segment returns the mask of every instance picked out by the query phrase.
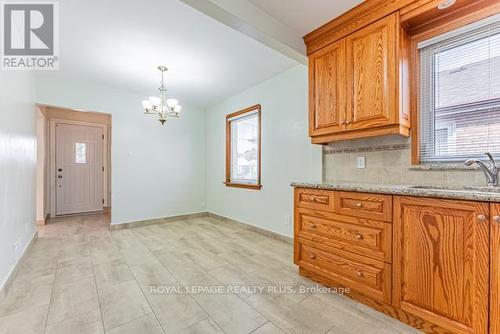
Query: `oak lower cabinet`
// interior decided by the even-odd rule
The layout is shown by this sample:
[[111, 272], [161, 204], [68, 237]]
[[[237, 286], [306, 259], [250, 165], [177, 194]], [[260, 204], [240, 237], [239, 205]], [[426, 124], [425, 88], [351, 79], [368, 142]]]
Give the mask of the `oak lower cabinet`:
[[327, 286], [350, 288], [348, 296], [404, 322], [426, 333], [441, 333], [500, 334], [500, 204], [493, 203], [378, 194], [303, 188], [297, 187], [295, 191], [294, 218], [294, 261], [299, 267], [300, 274]]
[[394, 197], [394, 213], [393, 234], [394, 241], [393, 264], [393, 304], [406, 312], [413, 314], [438, 325], [454, 333], [488, 333], [489, 267], [489, 204], [463, 201], [406, 197]]

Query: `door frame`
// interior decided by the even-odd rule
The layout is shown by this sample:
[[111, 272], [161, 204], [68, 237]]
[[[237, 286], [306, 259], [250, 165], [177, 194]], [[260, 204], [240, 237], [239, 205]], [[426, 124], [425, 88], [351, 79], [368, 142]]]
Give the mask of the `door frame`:
[[49, 146], [50, 156], [50, 165], [49, 169], [50, 177], [50, 217], [56, 217], [56, 133], [55, 129], [57, 124], [74, 125], [94, 127], [101, 128], [104, 136], [103, 143], [103, 164], [104, 168], [103, 181], [103, 192], [104, 202], [103, 207], [109, 207], [109, 191], [108, 187], [110, 174], [108, 158], [110, 153], [108, 144], [109, 140], [108, 131], [108, 124], [90, 122], [61, 119], [50, 119], [50, 142]]

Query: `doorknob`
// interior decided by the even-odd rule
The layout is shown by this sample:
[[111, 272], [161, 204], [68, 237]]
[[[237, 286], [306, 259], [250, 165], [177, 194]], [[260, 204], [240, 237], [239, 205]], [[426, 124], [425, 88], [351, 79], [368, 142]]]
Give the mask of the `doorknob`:
[[58, 175], [58, 179], [62, 179], [64, 177], [62, 175]]

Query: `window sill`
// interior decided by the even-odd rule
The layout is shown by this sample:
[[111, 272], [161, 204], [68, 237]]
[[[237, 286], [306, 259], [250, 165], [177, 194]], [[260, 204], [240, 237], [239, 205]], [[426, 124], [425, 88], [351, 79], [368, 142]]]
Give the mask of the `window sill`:
[[433, 163], [435, 164], [430, 164], [412, 165], [408, 168], [409, 170], [420, 171], [431, 171], [435, 170], [440, 171], [438, 170], [444, 171], [448, 170], [449, 171], [473, 171], [478, 170], [478, 166], [466, 166], [462, 164], [456, 164], [448, 163], [450, 164], [442, 163]]
[[224, 184], [228, 187], [242, 188], [247, 189], [256, 190], [260, 190], [262, 187], [262, 185], [258, 184], [246, 184], [238, 183], [224, 182]]

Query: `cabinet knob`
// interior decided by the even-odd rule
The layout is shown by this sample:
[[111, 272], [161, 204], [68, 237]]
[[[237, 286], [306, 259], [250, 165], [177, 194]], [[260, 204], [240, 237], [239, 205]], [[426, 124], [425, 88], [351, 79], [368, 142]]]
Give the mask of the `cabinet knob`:
[[500, 223], [500, 216], [497, 215], [493, 217], [493, 222], [498, 223]]
[[363, 277], [364, 275], [363, 271], [359, 270], [356, 272], [356, 275], [359, 277]]
[[487, 218], [485, 215], [481, 214], [477, 216], [477, 218], [480, 222], [484, 222], [488, 219]]
[[311, 224], [310, 227], [311, 228], [316, 228], [316, 225], [315, 224]]
[[364, 206], [363, 205], [360, 201], [359, 203], [356, 203], [356, 207], [360, 208]]
[[357, 235], [356, 233], [356, 239], [358, 240], [362, 240], [363, 239], [363, 235], [358, 233]]
[[312, 259], [316, 259], [316, 255], [312, 254], [308, 256], [310, 257], [308, 258]]

